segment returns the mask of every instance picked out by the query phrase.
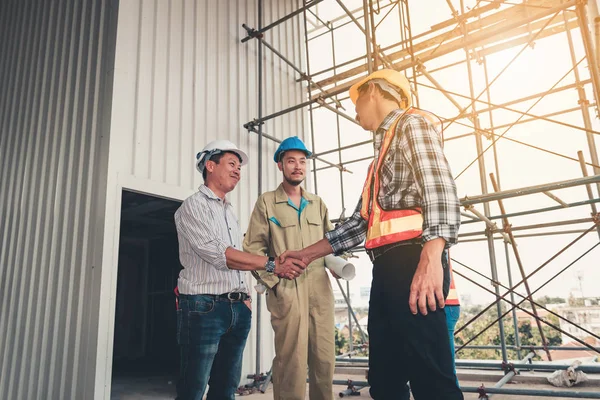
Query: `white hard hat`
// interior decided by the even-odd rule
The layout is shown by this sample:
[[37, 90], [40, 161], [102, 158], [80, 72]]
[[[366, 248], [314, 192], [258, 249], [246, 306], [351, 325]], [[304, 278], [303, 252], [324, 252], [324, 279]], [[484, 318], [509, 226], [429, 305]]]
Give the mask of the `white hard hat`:
[[227, 140], [216, 140], [207, 144], [201, 152], [197, 153], [196, 158], [196, 167], [199, 172], [203, 173], [206, 163], [213, 155], [219, 154], [223, 152], [232, 152], [238, 155], [241, 159], [241, 166], [248, 164], [248, 157], [246, 153], [242, 151], [233, 143]]

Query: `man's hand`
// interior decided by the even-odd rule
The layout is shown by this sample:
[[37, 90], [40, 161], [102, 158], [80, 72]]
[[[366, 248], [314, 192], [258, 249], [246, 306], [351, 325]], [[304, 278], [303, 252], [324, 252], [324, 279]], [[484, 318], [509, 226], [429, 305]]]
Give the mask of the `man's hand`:
[[279, 256], [279, 261], [283, 263], [284, 262], [288, 259], [291, 259], [298, 260], [307, 265], [311, 262], [310, 261], [306, 255], [304, 254], [304, 250], [298, 250], [290, 251], [292, 250], [287, 250]]
[[410, 290], [409, 305], [411, 312], [416, 315], [418, 311], [423, 315], [427, 315], [428, 311], [428, 306], [431, 311], [436, 311], [436, 303], [439, 308], [443, 308], [445, 304], [443, 293], [443, 269], [441, 261], [441, 256], [445, 243], [445, 239], [435, 239], [426, 243], [423, 247], [419, 263], [413, 278]]
[[277, 257], [275, 261], [276, 266], [275, 267], [274, 273], [281, 278], [294, 279], [301, 275], [305, 270], [307, 265], [301, 260], [289, 257], [283, 261], [281, 261], [281, 257]]

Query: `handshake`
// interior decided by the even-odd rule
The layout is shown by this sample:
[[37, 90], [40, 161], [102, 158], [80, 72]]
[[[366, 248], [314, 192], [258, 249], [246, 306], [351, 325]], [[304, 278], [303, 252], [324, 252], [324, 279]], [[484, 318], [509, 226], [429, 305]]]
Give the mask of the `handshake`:
[[355, 277], [355, 268], [353, 264], [340, 257], [331, 255], [332, 250], [326, 239], [302, 250], [290, 251], [286, 251], [276, 258], [276, 266], [274, 272], [278, 277], [288, 279], [294, 279], [300, 276], [311, 262], [321, 257], [324, 257], [324, 266], [329, 269], [334, 278], [338, 279], [351, 280]]
[[296, 251], [286, 251], [280, 255], [275, 260], [275, 268], [273, 272], [277, 277], [292, 280], [302, 275], [307, 267], [312, 261], [304, 254], [304, 250], [300, 250]]

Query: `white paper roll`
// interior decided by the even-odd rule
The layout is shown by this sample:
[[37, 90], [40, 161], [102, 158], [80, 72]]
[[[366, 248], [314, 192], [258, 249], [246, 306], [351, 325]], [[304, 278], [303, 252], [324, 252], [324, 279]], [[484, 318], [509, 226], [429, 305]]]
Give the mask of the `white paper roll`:
[[351, 263], [341, 257], [337, 257], [333, 255], [329, 255], [324, 258], [325, 266], [328, 268], [341, 278], [348, 281], [353, 279], [355, 276], [355, 266]]

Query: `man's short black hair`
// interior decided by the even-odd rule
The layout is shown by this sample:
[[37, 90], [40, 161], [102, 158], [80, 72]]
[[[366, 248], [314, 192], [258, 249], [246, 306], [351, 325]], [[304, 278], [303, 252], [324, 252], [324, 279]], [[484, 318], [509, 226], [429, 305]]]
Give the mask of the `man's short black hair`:
[[[206, 161], [206, 162], [211, 161], [215, 162], [216, 164], [220, 164], [221, 159], [224, 155], [229, 153], [234, 155], [239, 159], [240, 163], [242, 163], [242, 159], [240, 155], [234, 152], [230, 151], [225, 151], [214, 155], [207, 160]], [[202, 173], [203, 180], [206, 181], [207, 176], [207, 172], [206, 167], [205, 167]]]

